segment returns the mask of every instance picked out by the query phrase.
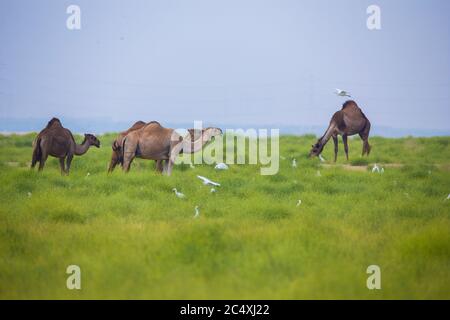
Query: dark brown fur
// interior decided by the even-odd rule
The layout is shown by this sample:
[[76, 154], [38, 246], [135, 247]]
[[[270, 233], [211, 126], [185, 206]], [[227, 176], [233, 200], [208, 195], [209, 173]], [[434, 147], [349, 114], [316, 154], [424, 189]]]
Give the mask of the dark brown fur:
[[312, 147], [310, 153], [310, 157], [319, 155], [330, 138], [333, 137], [335, 156], [334, 162], [337, 160], [338, 146], [338, 140], [337, 136], [341, 135], [343, 140], [345, 153], [348, 161], [348, 143], [347, 138], [358, 133], [363, 141], [363, 146], [362, 155], [369, 155], [371, 148], [368, 142], [371, 124], [369, 120], [358, 106], [355, 101], [349, 100], [344, 103], [341, 110], [336, 112], [333, 116], [325, 133]]

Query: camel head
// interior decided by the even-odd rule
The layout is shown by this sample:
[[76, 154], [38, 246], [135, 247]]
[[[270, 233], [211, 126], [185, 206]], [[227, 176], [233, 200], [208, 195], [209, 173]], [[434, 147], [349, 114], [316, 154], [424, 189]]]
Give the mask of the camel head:
[[324, 146], [319, 139], [316, 143], [317, 144], [312, 145], [312, 149], [310, 150], [309, 157], [311, 158], [317, 156], [319, 156], [323, 150]]
[[94, 146], [98, 148], [100, 147], [100, 142], [97, 137], [92, 134], [85, 134], [83, 144], [86, 142], [91, 146]]

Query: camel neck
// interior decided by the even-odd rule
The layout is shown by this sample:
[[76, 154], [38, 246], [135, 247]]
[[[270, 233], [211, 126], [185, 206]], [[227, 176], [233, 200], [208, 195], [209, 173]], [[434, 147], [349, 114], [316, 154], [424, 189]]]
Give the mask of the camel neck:
[[189, 139], [189, 141], [184, 141], [183, 153], [195, 153], [201, 150], [205, 144], [209, 141], [211, 137], [211, 132], [210, 134], [209, 130], [205, 130], [198, 139], [194, 140]]
[[76, 144], [75, 149], [75, 155], [81, 155], [85, 154], [88, 150], [90, 146], [88, 142], [87, 141], [83, 141], [85, 142], [81, 144], [80, 145]]

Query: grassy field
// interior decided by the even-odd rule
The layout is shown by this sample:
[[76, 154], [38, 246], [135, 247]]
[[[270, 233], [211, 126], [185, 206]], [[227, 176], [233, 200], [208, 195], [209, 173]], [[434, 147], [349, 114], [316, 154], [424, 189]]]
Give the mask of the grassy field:
[[[450, 201], [445, 200], [450, 192], [450, 137], [437, 138], [371, 139], [372, 153], [369, 158], [360, 158], [362, 144], [359, 139], [350, 140], [350, 162], [345, 162], [342, 144], [337, 165], [306, 157], [315, 136], [282, 136], [280, 142], [280, 172], [273, 176], [261, 176], [258, 165], [232, 165], [228, 171], [216, 171], [212, 166], [202, 165], [192, 169], [187, 165], [177, 165], [171, 178], [154, 173], [154, 162], [137, 160], [127, 176], [119, 170], [110, 175], [106, 174], [114, 134], [101, 136], [102, 148], [92, 149], [84, 156], [74, 158], [70, 176], [60, 176], [58, 160], [51, 158], [43, 173], [29, 171], [33, 135], [0, 137], [0, 299], [40, 298], [73, 299], [96, 298], [179, 299], [333, 299], [337, 298], [368, 299], [450, 299]], [[66, 285], [66, 267], [71, 264], [80, 265], [82, 274], [82, 290], [67, 290]], [[379, 265], [382, 273], [382, 290], [368, 290], [366, 268], [373, 264]], [[198, 173], [222, 184], [214, 194], [195, 177]], [[385, 167], [384, 174], [372, 173], [370, 169], [375, 162]], [[175, 187], [187, 195], [187, 200], [178, 199], [171, 190]], [[327, 161], [332, 159], [332, 142], [323, 152]], [[193, 219], [195, 205], [200, 205], [200, 218]], [[292, 157], [298, 160], [298, 168], [291, 168]], [[303, 204], [295, 206], [300, 198]]]

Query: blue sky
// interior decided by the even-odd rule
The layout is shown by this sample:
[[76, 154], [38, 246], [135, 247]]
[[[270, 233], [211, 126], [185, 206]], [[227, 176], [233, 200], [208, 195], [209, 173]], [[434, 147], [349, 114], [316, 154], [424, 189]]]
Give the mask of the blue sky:
[[[252, 125], [326, 125], [334, 111], [339, 109], [345, 99], [333, 95], [334, 87], [349, 90], [374, 125], [400, 128], [421, 128], [450, 130], [450, 0], [398, 0], [394, 1], [334, 0], [288, 1], [238, 0], [82, 1], [33, 1], [1, 0], [0, 8], [0, 118], [102, 118], [109, 121], [142, 119], [173, 123], [200, 120], [221, 124]], [[366, 8], [372, 4], [380, 5], [382, 30], [371, 31], [366, 28]], [[70, 31], [66, 27], [66, 9], [72, 3], [81, 7], [81, 30]]]

